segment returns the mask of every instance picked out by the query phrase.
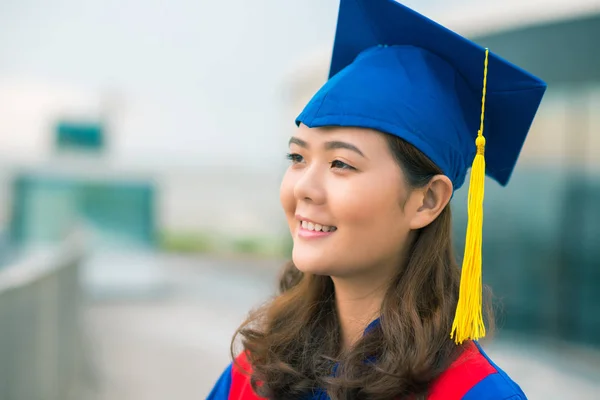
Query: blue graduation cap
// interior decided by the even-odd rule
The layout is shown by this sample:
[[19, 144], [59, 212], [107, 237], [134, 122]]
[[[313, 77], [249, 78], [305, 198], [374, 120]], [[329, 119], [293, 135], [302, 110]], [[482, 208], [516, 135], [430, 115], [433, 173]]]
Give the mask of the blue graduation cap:
[[458, 307], [452, 334], [458, 343], [468, 339], [476, 339], [485, 335], [481, 312], [481, 240], [483, 191], [485, 174], [504, 186], [508, 183], [526, 137], [546, 89], [543, 81], [482, 47], [393, 0], [341, 0], [328, 82], [314, 96], [296, 119], [296, 125], [303, 123], [309, 127], [346, 126], [369, 128], [400, 137], [422, 151], [452, 180], [455, 191], [463, 185], [467, 171], [472, 166], [469, 199], [469, 220]]

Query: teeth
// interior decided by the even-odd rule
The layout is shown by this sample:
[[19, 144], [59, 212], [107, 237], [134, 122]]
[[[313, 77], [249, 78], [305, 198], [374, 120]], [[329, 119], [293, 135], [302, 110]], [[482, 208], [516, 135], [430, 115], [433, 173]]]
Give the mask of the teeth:
[[313, 231], [332, 232], [336, 230], [337, 228], [333, 226], [326, 226], [305, 221], [302, 221], [301, 224], [302, 228], [308, 230]]

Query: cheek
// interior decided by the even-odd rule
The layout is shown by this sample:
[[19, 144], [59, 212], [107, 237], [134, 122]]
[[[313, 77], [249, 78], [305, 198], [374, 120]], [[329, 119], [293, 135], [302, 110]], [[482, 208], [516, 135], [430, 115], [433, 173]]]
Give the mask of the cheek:
[[349, 258], [361, 264], [367, 265], [380, 259], [387, 258], [400, 251], [409, 232], [408, 216], [403, 212], [401, 204], [401, 194], [398, 187], [382, 184], [367, 184], [356, 187], [350, 192], [341, 192], [336, 195], [330, 195], [332, 207], [335, 211], [340, 230], [340, 237], [339, 248], [343, 248]]
[[295, 179], [293, 174], [288, 170], [285, 174], [282, 180], [280, 187], [280, 202], [285, 213], [288, 218], [292, 217], [293, 218], [295, 214], [296, 202], [294, 195]]
[[364, 229], [369, 230], [383, 225], [392, 227], [400, 222], [401, 223], [404, 218], [400, 201], [401, 195], [399, 188], [384, 181], [370, 181], [360, 185], [354, 185], [346, 190], [335, 192], [330, 195], [332, 207], [334, 207], [336, 218], [343, 224], [353, 229]]

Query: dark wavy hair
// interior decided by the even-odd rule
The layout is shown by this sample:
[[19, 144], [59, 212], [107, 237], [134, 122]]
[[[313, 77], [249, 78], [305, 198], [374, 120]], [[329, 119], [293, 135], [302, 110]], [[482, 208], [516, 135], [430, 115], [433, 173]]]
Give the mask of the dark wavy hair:
[[[270, 399], [294, 399], [309, 395], [319, 390], [326, 390], [331, 399], [425, 399], [433, 381], [459, 356], [462, 346], [456, 345], [450, 337], [452, 323], [458, 298], [460, 275], [451, 240], [451, 210], [449, 204], [432, 223], [416, 232], [409, 248], [409, 256], [403, 265], [398, 265], [397, 272], [386, 293], [380, 312], [380, 321], [349, 350], [342, 352], [340, 330], [335, 307], [334, 286], [331, 277], [302, 273], [290, 261], [285, 267], [279, 279], [279, 293], [273, 300], [251, 313], [232, 338], [231, 353], [235, 359], [234, 343], [239, 336], [252, 368], [251, 381], [253, 388], [260, 396]], [[434, 175], [443, 172], [421, 152], [407, 142], [390, 135], [385, 135], [389, 148], [403, 171], [410, 188], [424, 187]], [[489, 326], [492, 309], [485, 309]]]

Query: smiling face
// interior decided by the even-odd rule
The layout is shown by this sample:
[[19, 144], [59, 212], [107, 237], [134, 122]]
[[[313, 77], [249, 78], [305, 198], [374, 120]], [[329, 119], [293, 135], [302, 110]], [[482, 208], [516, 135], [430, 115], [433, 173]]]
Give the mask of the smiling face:
[[294, 242], [293, 251], [293, 262], [299, 270], [309, 273], [334, 276], [349, 276], [380, 269], [395, 268], [400, 261], [403, 247], [413, 226], [418, 209], [416, 202], [409, 202], [409, 192], [402, 171], [390, 150], [384, 134], [371, 130], [359, 128], [309, 128], [302, 124], [290, 141], [290, 166], [283, 179], [280, 191], [280, 198]]

